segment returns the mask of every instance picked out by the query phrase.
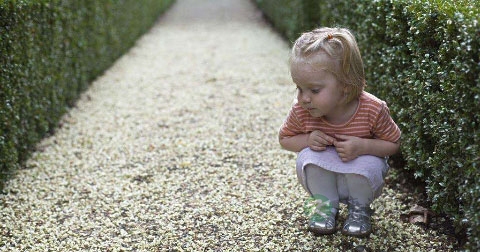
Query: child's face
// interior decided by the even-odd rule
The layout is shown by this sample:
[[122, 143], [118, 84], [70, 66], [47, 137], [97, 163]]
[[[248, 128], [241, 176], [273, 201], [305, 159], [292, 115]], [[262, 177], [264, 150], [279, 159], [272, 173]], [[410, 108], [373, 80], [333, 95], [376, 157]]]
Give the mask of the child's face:
[[[291, 65], [291, 76], [293, 81], [297, 86], [298, 91], [297, 98], [299, 103], [303, 108], [308, 110], [311, 115], [315, 117], [325, 117], [326, 119], [338, 117], [343, 112], [344, 106], [343, 104], [344, 94], [343, 86], [332, 73], [314, 66], [305, 62], [293, 62]], [[329, 57], [326, 55], [322, 54], [314, 57]]]

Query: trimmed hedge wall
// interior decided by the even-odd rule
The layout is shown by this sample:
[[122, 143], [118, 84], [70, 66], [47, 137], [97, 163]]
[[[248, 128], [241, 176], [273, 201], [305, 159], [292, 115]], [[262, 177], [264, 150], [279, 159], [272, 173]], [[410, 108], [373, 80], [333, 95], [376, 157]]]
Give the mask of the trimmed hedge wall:
[[60, 118], [66, 111], [68, 106], [73, 106], [80, 93], [88, 87], [89, 82], [101, 73], [129, 48], [133, 45], [136, 39], [150, 27], [162, 11], [164, 11], [174, 0], [78, 0], [0, 0], [0, 128], [2, 133], [0, 137], [0, 175], [8, 174], [27, 158], [34, 145], [46, 134], [53, 132]]
[[355, 34], [364, 59], [368, 90], [386, 100], [391, 110], [392, 115], [402, 130], [402, 155], [406, 163], [406, 169], [414, 173], [415, 177], [426, 182], [428, 196], [434, 210], [449, 214], [455, 221], [458, 232], [467, 230], [468, 242], [465, 246], [475, 251], [480, 249], [480, 182], [479, 161], [480, 119], [480, 62], [479, 58], [480, 42], [480, 2], [475, 0], [451, 1], [429, 0], [359, 0], [355, 1], [343, 0], [256, 0], [257, 5], [280, 31], [292, 42], [303, 32], [319, 26], [339, 26], [351, 29]]

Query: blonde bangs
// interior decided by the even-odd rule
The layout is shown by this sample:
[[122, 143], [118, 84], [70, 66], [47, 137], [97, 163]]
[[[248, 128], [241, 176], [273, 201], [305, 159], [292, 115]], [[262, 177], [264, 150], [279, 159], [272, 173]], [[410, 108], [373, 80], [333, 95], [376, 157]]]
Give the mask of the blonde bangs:
[[[366, 85], [363, 67], [363, 62], [355, 39], [349, 30], [342, 28], [320, 28], [309, 32], [303, 33], [295, 42], [292, 48], [291, 55], [289, 60], [290, 66], [294, 63], [300, 62], [304, 62], [323, 70], [329, 71], [335, 75], [340, 82], [344, 84], [347, 91], [345, 95], [347, 102], [358, 97], [361, 93]], [[315, 62], [314, 54], [323, 53], [328, 54], [330, 61]]]

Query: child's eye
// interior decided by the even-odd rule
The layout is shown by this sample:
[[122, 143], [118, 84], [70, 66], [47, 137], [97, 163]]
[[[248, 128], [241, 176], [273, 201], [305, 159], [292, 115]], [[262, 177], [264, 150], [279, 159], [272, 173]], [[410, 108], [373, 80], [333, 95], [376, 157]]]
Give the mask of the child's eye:
[[319, 87], [318, 89], [311, 89], [311, 92], [314, 94], [318, 94], [320, 91]]

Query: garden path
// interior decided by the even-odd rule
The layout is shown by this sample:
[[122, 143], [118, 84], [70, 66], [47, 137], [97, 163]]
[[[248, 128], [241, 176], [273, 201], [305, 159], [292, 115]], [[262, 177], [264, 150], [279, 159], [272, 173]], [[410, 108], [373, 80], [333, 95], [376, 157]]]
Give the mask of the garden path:
[[[136, 44], [133, 48], [96, 80], [64, 118], [55, 134], [41, 142], [26, 166], [5, 187], [7, 194], [0, 195], [0, 251], [47, 250], [71, 251], [80, 250], [205, 250], [319, 250], [343, 251], [362, 244], [373, 250], [443, 250], [452, 244], [448, 237], [399, 221], [399, 213], [407, 208], [399, 199], [405, 196], [387, 187], [383, 196], [375, 202], [374, 233], [368, 240], [346, 237], [339, 234], [317, 238], [306, 230], [306, 219], [302, 207], [307, 196], [297, 182], [294, 168], [295, 154], [279, 149], [277, 131], [288, 110], [295, 93], [289, 77], [287, 65], [289, 46], [264, 20], [250, 0], [178, 0]], [[340, 219], [346, 218], [344, 210]]]

